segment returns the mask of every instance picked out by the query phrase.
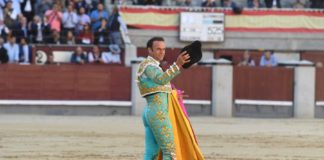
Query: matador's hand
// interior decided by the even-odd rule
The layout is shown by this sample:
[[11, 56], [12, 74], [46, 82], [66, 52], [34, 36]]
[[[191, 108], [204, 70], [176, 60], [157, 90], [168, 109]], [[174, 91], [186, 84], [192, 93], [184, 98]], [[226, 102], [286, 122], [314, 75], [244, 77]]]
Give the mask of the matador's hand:
[[186, 51], [185, 51], [183, 52], [179, 55], [177, 59], [176, 64], [178, 67], [182, 68], [182, 65], [186, 63], [190, 62], [190, 58], [189, 53], [188, 55]]

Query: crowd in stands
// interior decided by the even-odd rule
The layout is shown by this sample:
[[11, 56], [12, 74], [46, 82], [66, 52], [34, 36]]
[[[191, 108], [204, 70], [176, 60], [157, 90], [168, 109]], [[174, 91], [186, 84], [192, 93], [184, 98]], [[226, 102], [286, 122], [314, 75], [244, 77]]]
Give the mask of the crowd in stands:
[[92, 51], [87, 53], [83, 50], [82, 46], [77, 46], [71, 57], [70, 62], [76, 64], [87, 64], [85, 63], [92, 64], [105, 64], [114, 63], [121, 64], [120, 51], [116, 45], [109, 45], [109, 48], [111, 52], [101, 52], [99, 46], [97, 45], [93, 45]]
[[111, 45], [121, 48], [122, 46], [122, 37], [120, 33], [120, 27], [127, 35], [127, 29], [126, 25], [122, 20], [117, 7], [116, 7], [110, 12], [105, 8], [103, 0], [0, 0], [0, 43], [1, 47], [0, 52], [0, 63], [14, 63], [31, 62], [31, 54], [30, 44], [60, 44], [75, 45], [79, 44], [86, 45]]
[[[229, 7], [234, 8], [234, 7], [255, 8], [318, 8], [316, 9], [324, 8], [324, 1], [322, 0], [132, 0], [131, 2], [132, 4], [141, 5], [165, 5], [174, 6], [197, 7], [221, 7], [225, 8]], [[110, 1], [113, 3], [126, 4], [130, 2], [127, 0], [120, 0], [117, 2], [114, 0]]]
[[[276, 58], [273, 52], [274, 51], [266, 50], [262, 55], [259, 64], [259, 66], [266, 67], [274, 67], [278, 65], [278, 63]], [[255, 61], [251, 56], [249, 52], [250, 51], [245, 51], [242, 58], [241, 62], [237, 65], [240, 66], [256, 66], [256, 62]]]

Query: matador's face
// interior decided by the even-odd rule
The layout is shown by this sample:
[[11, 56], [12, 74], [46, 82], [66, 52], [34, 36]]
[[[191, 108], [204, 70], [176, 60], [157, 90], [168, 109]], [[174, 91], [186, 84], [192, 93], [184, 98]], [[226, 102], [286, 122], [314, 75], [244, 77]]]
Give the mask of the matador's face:
[[166, 48], [165, 43], [164, 41], [154, 41], [152, 47], [153, 48], [149, 48], [149, 55], [154, 58], [154, 59], [158, 61], [162, 61], [164, 59], [165, 53]]

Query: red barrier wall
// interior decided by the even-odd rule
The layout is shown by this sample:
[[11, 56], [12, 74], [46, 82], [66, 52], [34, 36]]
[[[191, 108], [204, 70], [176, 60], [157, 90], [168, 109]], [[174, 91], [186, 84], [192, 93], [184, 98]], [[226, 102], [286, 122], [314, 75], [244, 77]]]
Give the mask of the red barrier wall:
[[130, 100], [131, 90], [131, 70], [129, 67], [125, 67], [106, 65], [47, 65], [43, 66], [31, 65], [1, 65], [0, 70], [0, 86], [0, 99], [24, 99], [47, 100]]

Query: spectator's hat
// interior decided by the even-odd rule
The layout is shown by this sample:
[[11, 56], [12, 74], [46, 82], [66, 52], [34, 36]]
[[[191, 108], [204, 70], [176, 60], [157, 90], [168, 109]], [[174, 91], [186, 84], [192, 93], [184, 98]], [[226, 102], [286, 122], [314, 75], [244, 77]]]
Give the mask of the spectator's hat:
[[202, 56], [201, 46], [201, 42], [199, 41], [195, 41], [189, 45], [185, 46], [181, 51], [182, 52], [186, 50], [190, 57], [190, 62], [186, 63], [183, 65], [181, 66], [186, 69], [193, 65], [194, 64], [201, 60]]
[[109, 46], [109, 50], [115, 54], [120, 54], [121, 50], [119, 46], [116, 44], [110, 44]]

